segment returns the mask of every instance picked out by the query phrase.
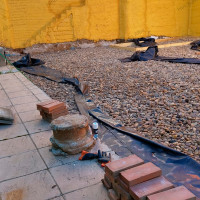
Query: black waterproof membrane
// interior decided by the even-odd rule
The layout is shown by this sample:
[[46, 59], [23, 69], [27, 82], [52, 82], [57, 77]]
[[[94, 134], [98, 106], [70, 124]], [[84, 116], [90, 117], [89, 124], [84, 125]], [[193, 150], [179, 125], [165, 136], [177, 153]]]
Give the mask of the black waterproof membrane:
[[162, 61], [174, 63], [194, 64], [200, 64], [200, 59], [194, 58], [178, 58], [164, 57], [158, 56], [158, 47], [156, 46], [152, 46], [154, 47], [147, 47], [149, 48], [145, 51], [137, 51], [130, 57], [122, 59], [119, 60], [122, 62], [126, 62], [143, 61], [154, 60], [158, 61]]
[[127, 41], [134, 42], [136, 46], [145, 47], [155, 46], [156, 44], [155, 39], [153, 38], [138, 38], [140, 39], [135, 39], [129, 40]]
[[66, 75], [63, 73], [57, 70], [49, 68], [45, 66], [41, 65], [41, 63], [45, 63], [44, 62], [38, 59], [31, 58], [29, 53], [26, 56], [22, 57], [22, 59], [12, 64], [15, 66], [21, 71], [23, 71], [30, 74], [47, 78], [47, 79], [60, 83], [68, 83], [74, 85], [78, 92], [79, 92], [82, 94], [87, 94], [89, 90], [89, 89], [88, 85], [84, 83], [77, 78], [66, 78]]
[[192, 44], [191, 49], [194, 50], [200, 51], [200, 40], [198, 40], [191, 43], [191, 46]]
[[39, 59], [31, 58], [30, 54], [26, 54], [25, 56], [20, 59], [20, 60], [13, 63], [12, 63], [15, 67], [19, 68], [22, 67], [35, 66], [44, 64], [46, 62], [44, 62]]

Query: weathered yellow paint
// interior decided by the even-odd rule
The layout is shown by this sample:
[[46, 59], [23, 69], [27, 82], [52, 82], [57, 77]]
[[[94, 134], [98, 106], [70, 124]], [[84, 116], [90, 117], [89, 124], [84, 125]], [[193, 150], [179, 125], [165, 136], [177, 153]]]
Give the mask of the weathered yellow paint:
[[73, 41], [78, 39], [101, 40], [110, 40], [120, 38], [135, 38], [144, 37], [152, 35], [179, 36], [185, 36], [189, 35], [200, 36], [200, 0], [167, 0], [163, 1], [157, 0], [36, 0], [32, 1], [28, 0], [0, 0], [0, 45], [15, 48], [22, 48], [39, 43], [51, 43]]

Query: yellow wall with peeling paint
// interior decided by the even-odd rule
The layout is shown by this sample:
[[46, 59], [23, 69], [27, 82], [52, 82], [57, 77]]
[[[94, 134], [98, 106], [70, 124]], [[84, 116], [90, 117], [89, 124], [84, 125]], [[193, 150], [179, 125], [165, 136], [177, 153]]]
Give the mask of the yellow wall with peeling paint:
[[0, 45], [15, 48], [22, 48], [39, 43], [51, 43], [73, 41], [78, 39], [101, 40], [110, 40], [120, 38], [133, 38], [144, 37], [152, 35], [179, 36], [184, 36], [191, 35], [200, 36], [200, 0], [166, 0], [162, 1], [158, 0], [36, 0], [32, 1], [28, 0], [0, 0]]

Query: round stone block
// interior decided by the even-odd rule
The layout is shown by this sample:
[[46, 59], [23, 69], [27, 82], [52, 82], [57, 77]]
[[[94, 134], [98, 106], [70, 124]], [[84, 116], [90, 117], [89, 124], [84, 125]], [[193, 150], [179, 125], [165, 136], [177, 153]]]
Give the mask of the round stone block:
[[86, 150], [94, 144], [94, 140], [93, 137], [92, 132], [89, 126], [87, 117], [83, 115], [76, 114], [74, 115], [70, 115], [62, 116], [52, 121], [51, 126], [51, 127], [53, 131], [53, 137], [50, 139], [52, 143], [54, 148], [59, 148], [61, 149], [65, 152], [69, 154], [75, 154], [79, 153], [83, 150]]

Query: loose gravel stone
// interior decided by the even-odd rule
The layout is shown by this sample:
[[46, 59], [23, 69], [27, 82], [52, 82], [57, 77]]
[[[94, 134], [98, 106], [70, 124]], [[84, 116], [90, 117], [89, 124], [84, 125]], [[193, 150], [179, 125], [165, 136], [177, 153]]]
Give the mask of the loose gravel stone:
[[[94, 48], [80, 49], [51, 53], [44, 53], [32, 55], [45, 61], [47, 66], [64, 72], [67, 77], [71, 77], [78, 76], [90, 85], [90, 96], [94, 101], [98, 105], [106, 112], [114, 118], [122, 121], [124, 125], [132, 127], [137, 134], [158, 142], [189, 155], [200, 162], [200, 104], [200, 65], [183, 64], [154, 61], [143, 62], [121, 63], [118, 59], [131, 56], [134, 52], [106, 47], [96, 47]], [[31, 80], [53, 98], [58, 100], [65, 101], [69, 104], [69, 110], [73, 113], [78, 113], [74, 100], [75, 91], [73, 86], [60, 84], [36, 76], [28, 75]], [[159, 56], [200, 58], [200, 55], [190, 49], [190, 45], [181, 47], [172, 47], [159, 50]]]

